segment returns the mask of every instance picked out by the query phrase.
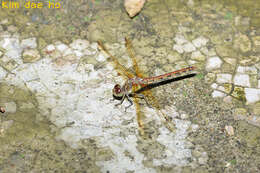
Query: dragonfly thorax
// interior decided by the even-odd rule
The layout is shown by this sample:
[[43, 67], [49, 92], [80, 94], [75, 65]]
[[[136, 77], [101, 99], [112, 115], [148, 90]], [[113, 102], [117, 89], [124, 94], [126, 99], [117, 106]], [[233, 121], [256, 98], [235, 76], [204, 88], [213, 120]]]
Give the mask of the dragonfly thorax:
[[118, 84], [116, 84], [113, 89], [113, 95], [116, 97], [123, 97], [124, 93], [121, 86]]

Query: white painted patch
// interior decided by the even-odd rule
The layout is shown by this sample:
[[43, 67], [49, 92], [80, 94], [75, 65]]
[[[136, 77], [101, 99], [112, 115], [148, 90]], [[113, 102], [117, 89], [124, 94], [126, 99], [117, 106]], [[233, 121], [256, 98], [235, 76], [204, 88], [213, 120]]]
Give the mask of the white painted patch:
[[163, 165], [169, 166], [173, 164], [176, 165], [183, 166], [188, 164], [188, 158], [192, 158], [191, 151], [191, 150], [185, 147], [187, 142], [185, 139], [187, 136], [187, 130], [190, 126], [191, 124], [189, 121], [181, 120], [176, 119], [175, 121], [177, 125], [176, 124], [177, 131], [176, 129], [178, 135], [173, 136], [175, 135], [170, 134], [168, 130], [164, 127], [160, 128], [161, 133], [157, 139], [158, 142], [166, 146], [167, 150], [165, 150], [165, 155], [168, 156], [164, 159], [154, 159], [153, 161], [154, 165], [158, 166]]
[[[95, 162], [101, 167], [102, 171], [119, 172], [133, 171], [136, 172], [155, 172], [154, 168], [146, 168], [143, 164], [145, 157], [137, 148], [137, 133], [138, 126], [136, 120], [136, 112], [134, 106], [130, 108], [125, 112], [123, 107], [129, 104], [126, 100], [121, 106], [116, 107], [114, 106], [117, 101], [111, 101], [112, 97], [112, 89], [116, 81], [122, 83], [122, 77], [114, 77], [116, 73], [113, 69], [111, 65], [107, 65], [102, 69], [95, 71], [92, 65], [85, 65], [79, 69], [77, 65], [80, 59], [76, 59], [77, 63], [59, 66], [47, 56], [34, 63], [26, 64], [22, 64], [4, 79], [4, 82], [18, 86], [22, 88], [30, 89], [34, 93], [39, 104], [39, 114], [47, 118], [58, 127], [62, 129], [60, 133], [56, 138], [64, 141], [73, 148], [77, 148], [81, 145], [80, 140], [94, 137], [98, 138], [98, 144], [101, 147], [109, 147], [115, 155], [113, 159], [106, 161], [101, 161]], [[158, 140], [161, 144], [165, 146], [166, 156], [164, 159], [155, 159], [154, 162], [158, 165], [165, 164], [170, 165], [175, 164], [180, 166], [184, 166], [188, 164], [188, 160], [191, 156], [191, 151], [187, 146], [187, 130], [190, 125], [190, 121], [174, 120], [177, 126], [177, 133], [171, 133], [162, 126], [163, 131]], [[76, 40], [70, 45], [74, 54], [81, 53], [83, 49], [88, 48], [90, 50], [88, 41], [84, 40]], [[168, 115], [176, 116], [176, 110], [168, 109], [164, 112]], [[148, 111], [152, 118], [158, 118], [155, 111]], [[48, 45], [46, 49], [50, 51], [56, 48], [52, 45]], [[125, 151], [129, 152], [134, 159], [129, 158], [125, 155]], [[123, 121], [131, 121], [127, 125], [123, 125]], [[18, 50], [14, 50], [19, 56], [22, 53]], [[69, 127], [64, 127], [72, 122], [75, 122]], [[97, 44], [93, 44], [94, 49]]]

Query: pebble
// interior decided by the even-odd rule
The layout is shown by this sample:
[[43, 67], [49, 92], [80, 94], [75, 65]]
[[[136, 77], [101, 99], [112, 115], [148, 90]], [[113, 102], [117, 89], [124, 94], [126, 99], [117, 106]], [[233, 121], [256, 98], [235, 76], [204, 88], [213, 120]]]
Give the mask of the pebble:
[[192, 0], [188, 0], [187, 4], [189, 7], [193, 7], [194, 5], [194, 1]]
[[0, 80], [4, 78], [6, 76], [7, 72], [0, 66]]
[[15, 113], [16, 111], [16, 107], [17, 107], [15, 102], [7, 102], [3, 104], [3, 106], [5, 109], [6, 113]]
[[200, 53], [202, 52], [198, 51], [194, 51], [196, 52], [192, 52], [191, 56], [191, 60], [192, 59], [199, 61], [204, 61], [205, 60], [205, 56]]
[[213, 83], [211, 86], [211, 88], [215, 89], [219, 86], [215, 83]]
[[241, 74], [237, 73], [234, 78], [234, 84], [237, 85], [241, 86], [250, 87], [249, 75], [245, 74]]
[[206, 152], [202, 152], [201, 155], [202, 156], [198, 159], [198, 163], [202, 165], [203, 165], [207, 164], [208, 158], [207, 153]]
[[34, 37], [26, 39], [25, 39], [21, 41], [21, 47], [24, 49], [29, 49], [27, 48], [33, 49], [37, 48], [37, 45], [36, 38]]
[[247, 122], [250, 124], [260, 127], [260, 117], [258, 116], [250, 116], [247, 118]]
[[204, 37], [201, 36], [197, 38], [192, 41], [193, 45], [198, 48], [199, 48], [206, 45], [208, 41], [208, 39]]
[[65, 49], [67, 50], [61, 51], [63, 54], [63, 56], [74, 55], [74, 51], [70, 48]]
[[183, 45], [183, 49], [184, 51], [189, 53], [190, 52], [197, 50], [196, 49], [194, 45], [191, 43], [189, 42]]
[[173, 47], [173, 50], [175, 50], [179, 53], [182, 54], [184, 51], [182, 46], [177, 44], [176, 43]]
[[0, 47], [1, 47], [8, 51], [11, 50], [15, 49], [17, 49], [15, 50], [20, 49], [19, 40], [18, 38], [8, 38], [11, 37], [7, 35], [3, 37], [5, 38], [4, 39], [0, 41]]
[[234, 119], [237, 120], [244, 120], [247, 116], [247, 110], [244, 108], [236, 108], [234, 112]]
[[220, 68], [223, 62], [222, 61], [218, 56], [212, 56], [214, 57], [210, 57], [207, 61], [206, 66], [206, 70], [209, 71], [214, 70]]
[[232, 97], [231, 96], [228, 96], [224, 97], [223, 101], [226, 103], [231, 103], [232, 101]]
[[46, 49], [47, 52], [51, 52], [55, 50], [55, 46], [52, 44], [51, 44], [47, 46]]
[[28, 102], [22, 102], [20, 106], [18, 107], [21, 109], [31, 109], [35, 107], [33, 104], [34, 103]]
[[237, 71], [239, 73], [244, 73], [253, 74], [257, 74], [257, 69], [255, 67], [243, 66], [238, 66]]
[[257, 103], [256, 103], [253, 109], [253, 113], [257, 115], [260, 115], [260, 102], [259, 102]]
[[103, 54], [101, 52], [96, 58], [96, 60], [100, 62], [104, 62], [107, 58], [108, 57]]
[[247, 110], [244, 108], [238, 108], [236, 109], [235, 110], [234, 119], [237, 120], [244, 120], [248, 122], [250, 124], [260, 127], [260, 117], [258, 116], [250, 115], [252, 116], [247, 116]]
[[226, 131], [229, 136], [233, 136], [234, 134], [234, 128], [231, 126], [227, 126], [226, 124], [225, 129]]
[[7, 24], [8, 23], [8, 19], [5, 19], [1, 20], [0, 24]]
[[230, 74], [217, 74], [217, 82], [220, 83], [231, 83], [232, 81], [232, 75]]
[[243, 34], [239, 34], [235, 35], [234, 46], [235, 48], [239, 48], [241, 51], [245, 53], [246, 52], [250, 51], [252, 46], [251, 43], [251, 42], [247, 36]]
[[125, 9], [130, 17], [134, 17], [135, 16], [140, 12], [144, 5], [145, 1], [146, 0], [125, 0], [124, 3], [124, 5]]
[[177, 34], [174, 39], [174, 41], [177, 43], [175, 44], [181, 45], [188, 42], [183, 35], [179, 34]]
[[6, 130], [12, 126], [14, 121], [12, 120], [9, 120], [1, 122], [0, 127], [0, 137], [1, 137], [5, 134]]
[[23, 57], [23, 62], [28, 63], [30, 63], [38, 61], [41, 57], [37, 49], [26, 49], [23, 53], [23, 55], [22, 59]]
[[57, 50], [60, 50], [58, 51], [63, 52], [67, 50], [68, 48], [68, 46], [62, 43], [57, 45], [56, 46]]
[[208, 73], [205, 77], [205, 82], [210, 83], [214, 82], [214, 81], [216, 77], [216, 75], [215, 74], [210, 72], [211, 73]]
[[207, 47], [203, 47], [200, 49], [202, 52], [202, 53], [210, 57], [213, 56], [217, 55], [216, 54], [215, 50], [213, 48], [209, 50]]
[[86, 49], [89, 45], [89, 42], [87, 40], [77, 39], [78, 40], [74, 40], [70, 45], [71, 48], [78, 50], [82, 50]]
[[192, 131], [194, 132], [198, 130], [199, 129], [199, 125], [195, 124], [192, 124], [191, 127]]
[[213, 99], [214, 98], [218, 97], [222, 97], [226, 96], [226, 94], [222, 92], [215, 90], [214, 90], [212, 94]]
[[8, 26], [7, 30], [12, 33], [15, 33], [13, 32], [17, 31], [17, 27], [13, 26], [15, 25], [12, 25]]
[[223, 92], [226, 92], [225, 88], [222, 86], [218, 86], [217, 89]]
[[235, 65], [237, 60], [234, 58], [224, 58], [224, 61], [232, 65]]
[[94, 49], [96, 52], [98, 49], [98, 44], [95, 42], [90, 44], [90, 48]]
[[260, 89], [250, 88], [245, 88], [245, 96], [248, 104], [254, 103], [260, 100]]
[[253, 43], [257, 46], [260, 46], [260, 36], [256, 36], [252, 38]]

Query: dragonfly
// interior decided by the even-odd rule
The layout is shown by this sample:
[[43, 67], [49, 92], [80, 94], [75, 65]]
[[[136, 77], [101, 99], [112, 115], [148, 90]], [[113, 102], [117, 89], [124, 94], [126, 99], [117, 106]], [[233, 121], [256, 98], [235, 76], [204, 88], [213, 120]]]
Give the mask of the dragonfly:
[[128, 54], [132, 62], [133, 66], [134, 73], [127, 69], [126, 67], [119, 63], [118, 59], [109, 52], [103, 43], [99, 40], [98, 42], [99, 48], [105, 52], [109, 57], [115, 69], [121, 74], [125, 77], [126, 81], [123, 85], [116, 84], [112, 90], [113, 97], [121, 101], [114, 106], [121, 105], [126, 98], [130, 102], [129, 106], [125, 107], [125, 111], [135, 103], [138, 124], [141, 134], [144, 134], [144, 124], [141, 118], [144, 116], [139, 103], [139, 99], [144, 99], [148, 106], [154, 108], [161, 119], [164, 123], [167, 128], [171, 131], [175, 131], [175, 125], [171, 122], [171, 118], [161, 110], [161, 107], [158, 101], [152, 92], [149, 87], [150, 86], [179, 77], [185, 73], [187, 74], [195, 69], [194, 65], [179, 70], [167, 73], [162, 75], [151, 77], [145, 77], [145, 75], [138, 66], [136, 60], [135, 55], [131, 41], [127, 38], [125, 38], [125, 46]]

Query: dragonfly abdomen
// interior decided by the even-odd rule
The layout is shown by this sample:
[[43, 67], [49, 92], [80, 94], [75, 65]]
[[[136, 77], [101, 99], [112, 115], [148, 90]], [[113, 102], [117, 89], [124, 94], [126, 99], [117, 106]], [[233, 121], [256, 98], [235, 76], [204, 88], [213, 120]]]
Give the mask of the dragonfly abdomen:
[[185, 74], [186, 73], [194, 70], [196, 68], [192, 66], [191, 66], [189, 67], [188, 67], [175, 71], [161, 75], [153, 77], [145, 78], [143, 80], [143, 84], [146, 84], [147, 85], [161, 82], [169, 80], [180, 76]]

